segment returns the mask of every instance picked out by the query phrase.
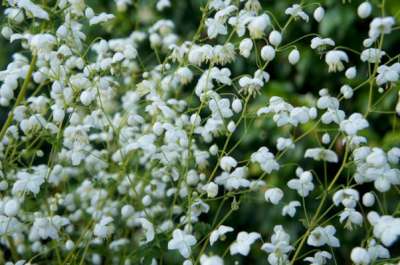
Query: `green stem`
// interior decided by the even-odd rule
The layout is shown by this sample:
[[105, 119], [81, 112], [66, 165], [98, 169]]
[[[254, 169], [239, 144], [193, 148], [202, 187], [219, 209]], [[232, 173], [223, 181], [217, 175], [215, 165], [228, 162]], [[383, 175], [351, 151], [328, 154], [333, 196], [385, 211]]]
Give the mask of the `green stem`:
[[25, 78], [21, 88], [14, 105], [12, 109], [8, 114], [7, 120], [4, 123], [0, 132], [0, 142], [2, 141], [5, 134], [7, 130], [11, 124], [14, 116], [14, 111], [17, 106], [24, 100], [27, 89], [36, 63], [37, 58], [35, 54], [34, 54], [32, 58], [28, 72]]

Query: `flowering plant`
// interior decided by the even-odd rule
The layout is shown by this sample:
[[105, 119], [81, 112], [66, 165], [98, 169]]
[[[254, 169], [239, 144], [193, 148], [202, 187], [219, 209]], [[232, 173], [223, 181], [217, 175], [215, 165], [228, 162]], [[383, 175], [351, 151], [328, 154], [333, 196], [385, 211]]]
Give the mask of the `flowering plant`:
[[[304, 0], [286, 6], [285, 1], [270, 4], [257, 0], [210, 0], [201, 2], [160, 0], [156, 1], [115, 0], [103, 5], [98, 1], [70, 0], [3, 0], [1, 36], [13, 49], [12, 58], [0, 73], [1, 128], [0, 133], [0, 264], [182, 264], [186, 265], [261, 264], [281, 265], [286, 264], [397, 264], [400, 260], [400, 170], [399, 95], [400, 61], [397, 19], [400, 13], [400, 6], [393, 1], [381, 0], [354, 3]], [[334, 24], [343, 23], [361, 29], [353, 40], [344, 39], [334, 33]], [[200, 17], [183, 18], [179, 5], [189, 7], [189, 2]]]

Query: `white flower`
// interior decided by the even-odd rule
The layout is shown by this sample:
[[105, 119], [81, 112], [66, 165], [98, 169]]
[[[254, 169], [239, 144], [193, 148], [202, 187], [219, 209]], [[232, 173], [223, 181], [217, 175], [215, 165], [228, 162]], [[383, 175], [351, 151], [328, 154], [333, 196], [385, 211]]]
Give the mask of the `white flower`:
[[183, 85], [187, 84], [191, 82], [193, 78], [193, 74], [191, 70], [187, 67], [179, 67], [175, 73], [178, 77]]
[[308, 257], [303, 260], [306, 261], [310, 262], [310, 265], [322, 265], [326, 264], [327, 260], [332, 258], [332, 256], [329, 252], [325, 251], [319, 251], [315, 253], [313, 257]]
[[363, 248], [359, 247], [356, 247], [352, 249], [351, 254], [351, 259], [354, 263], [356, 265], [366, 265], [370, 264], [371, 260], [370, 256], [367, 250]]
[[354, 79], [356, 77], [357, 73], [356, 67], [354, 66], [349, 68], [345, 71], [345, 74], [346, 78], [350, 79]]
[[215, 255], [213, 256], [208, 256], [203, 254], [200, 258], [200, 264], [203, 265], [224, 265], [223, 259], [220, 257]]
[[363, 19], [368, 18], [366, 17], [370, 16], [372, 9], [371, 4], [367, 1], [365, 1], [358, 6], [357, 11], [358, 16]]
[[227, 233], [234, 231], [235, 230], [231, 227], [223, 225], [220, 225], [217, 229], [211, 232], [210, 237], [210, 245], [212, 246], [218, 239], [222, 237]]
[[139, 220], [142, 226], [145, 231], [146, 239], [147, 240], [142, 243], [144, 244], [148, 243], [154, 240], [155, 234], [154, 228], [153, 224], [148, 221], [148, 220], [144, 218], [140, 218]]
[[380, 240], [385, 246], [389, 247], [394, 244], [394, 243], [400, 236], [400, 218], [395, 218], [391, 216], [386, 215], [381, 217], [377, 215], [373, 218], [370, 217], [372, 217], [369, 212], [368, 217], [368, 219], [373, 226], [374, 227], [373, 232], [374, 236]]
[[249, 33], [252, 39], [258, 39], [263, 37], [266, 29], [271, 23], [269, 16], [266, 14], [262, 14], [262, 15], [254, 17], [252, 17], [247, 27], [248, 27]]
[[21, 171], [23, 172], [18, 172], [16, 176], [18, 180], [14, 183], [12, 191], [13, 195], [19, 192], [25, 192], [29, 191], [33, 193], [35, 195], [40, 192], [40, 187], [44, 182], [44, 177], [42, 174], [32, 173], [32, 174], [25, 172]]
[[245, 38], [240, 42], [239, 47], [239, 51], [242, 56], [246, 58], [248, 58], [250, 55], [251, 51], [253, 47], [253, 43], [251, 39], [249, 38]]
[[29, 235], [29, 239], [33, 241], [41, 239], [57, 239], [59, 238], [58, 231], [60, 228], [69, 224], [69, 220], [66, 218], [56, 215], [52, 217], [40, 217], [35, 219], [30, 231]]
[[290, 64], [294, 65], [295, 64], [300, 60], [300, 54], [298, 50], [297, 49], [293, 49], [289, 54], [288, 59]]
[[98, 15], [93, 17], [89, 20], [89, 24], [92, 25], [98, 24], [101, 23], [106, 22], [114, 18], [115, 16], [112, 14], [108, 14], [103, 12]]
[[325, 244], [331, 247], [337, 247], [341, 246], [339, 241], [334, 235], [336, 231], [336, 230], [333, 225], [329, 225], [324, 227], [319, 226], [313, 230], [307, 239], [307, 244], [311, 246], [319, 247], [325, 245]]
[[345, 208], [345, 210], [339, 215], [340, 219], [339, 218], [340, 223], [343, 223], [347, 219], [346, 226], [347, 227], [351, 229], [351, 224], [360, 225], [361, 225], [363, 220], [363, 216], [359, 212], [352, 208]]
[[17, 6], [23, 9], [28, 13], [37, 18], [43, 19], [45, 20], [49, 20], [49, 16], [47, 12], [42, 8], [38, 5], [35, 4], [29, 0], [19, 0], [14, 2], [18, 3], [17, 4]]
[[378, 39], [381, 34], [387, 34], [391, 33], [392, 29], [392, 27], [395, 23], [395, 21], [393, 17], [376, 17], [378, 18], [374, 18], [370, 24], [370, 28], [368, 34], [370, 39], [374, 41], [374, 40]]
[[195, 237], [179, 229], [175, 229], [172, 234], [173, 238], [168, 242], [168, 249], [171, 250], [178, 250], [180, 253], [184, 258], [188, 258], [190, 256], [191, 252], [191, 246], [195, 245], [197, 241]]
[[372, 261], [374, 261], [379, 258], [383, 258], [386, 259], [390, 258], [390, 254], [388, 250], [388, 249], [379, 244], [377, 244], [375, 239], [371, 239], [368, 243], [368, 252], [370, 256]]
[[238, 233], [236, 241], [231, 244], [230, 249], [230, 253], [231, 255], [240, 254], [244, 256], [248, 255], [250, 251], [250, 246], [258, 239], [262, 237], [259, 233], [254, 232], [248, 233], [243, 231]]
[[271, 45], [267, 45], [263, 47], [262, 46], [261, 53], [261, 58], [265, 61], [272, 61], [275, 57], [275, 50]]
[[4, 215], [0, 214], [0, 234], [1, 236], [13, 234], [12, 233], [18, 232], [18, 233], [22, 231], [22, 223], [19, 222], [17, 218], [13, 217], [8, 217]]
[[367, 120], [359, 113], [353, 113], [348, 119], [344, 120], [340, 123], [340, 129], [346, 133], [347, 135], [352, 136], [356, 135], [358, 131], [362, 130], [368, 127], [369, 125]]
[[205, 23], [207, 27], [207, 34], [210, 39], [214, 39], [215, 38], [219, 35], [226, 35], [227, 33], [227, 29], [224, 23], [225, 22], [220, 19], [212, 18], [208, 18]]
[[387, 153], [387, 157], [389, 162], [393, 164], [396, 164], [400, 162], [400, 148], [398, 147], [392, 147]]
[[98, 237], [103, 239], [109, 236], [114, 232], [114, 228], [112, 224], [114, 218], [107, 216], [104, 217], [103, 216], [99, 223], [96, 224], [93, 231], [93, 234]]
[[300, 196], [305, 197], [307, 197], [310, 192], [314, 189], [314, 185], [312, 181], [313, 177], [310, 171], [304, 171], [300, 170], [296, 170], [296, 173], [298, 177], [298, 179], [294, 179], [290, 180], [287, 184], [289, 188], [296, 190]]
[[334, 193], [333, 198], [332, 198], [335, 205], [337, 206], [340, 204], [347, 208], [354, 208], [359, 200], [359, 194], [357, 190], [349, 188], [344, 188], [346, 189], [341, 189]]
[[170, 0], [158, 0], [156, 6], [156, 7], [158, 11], [162, 11], [167, 8], [171, 6], [171, 4]]
[[282, 215], [284, 216], [288, 215], [293, 218], [296, 213], [296, 207], [302, 206], [301, 205], [299, 201], [291, 201], [291, 202], [283, 207], [282, 211]]
[[314, 49], [322, 48], [329, 45], [330, 46], [334, 46], [335, 44], [335, 43], [332, 39], [328, 38], [324, 38], [316, 37], [311, 40], [311, 48]]
[[338, 161], [338, 157], [336, 153], [331, 150], [322, 148], [310, 148], [312, 149], [307, 149], [304, 156], [306, 158], [311, 158], [317, 161], [319, 161], [321, 160], [333, 163], [337, 163]]
[[387, 158], [383, 150], [379, 148], [373, 148], [371, 152], [365, 157], [366, 162], [373, 167], [379, 168], [380, 167], [384, 167], [387, 163]]
[[279, 165], [276, 161], [274, 156], [269, 150], [267, 147], [261, 147], [259, 150], [251, 155], [251, 162], [256, 162], [260, 164], [262, 170], [267, 173], [269, 174], [273, 171], [275, 170], [279, 170]]
[[252, 78], [246, 75], [240, 78], [239, 80], [239, 84], [241, 88], [241, 91], [243, 91], [248, 94], [258, 93], [261, 88], [264, 84], [264, 83], [268, 82], [270, 77], [268, 73], [264, 71], [260, 70], [258, 70], [254, 73], [254, 77]]
[[279, 151], [286, 149], [293, 149], [295, 146], [292, 139], [291, 138], [287, 138], [279, 137], [277, 140], [277, 144], [276, 146]]
[[278, 46], [282, 41], [282, 36], [280, 32], [275, 30], [274, 30], [269, 34], [269, 38], [268, 39], [271, 44], [275, 46]]
[[234, 169], [237, 165], [237, 162], [233, 157], [229, 156], [225, 156], [221, 158], [220, 165], [221, 169], [222, 169], [227, 172], [230, 172], [233, 167]]
[[281, 189], [277, 188], [271, 188], [266, 190], [264, 195], [267, 202], [271, 202], [272, 204], [276, 205], [280, 202], [284, 195], [283, 191]]
[[271, 238], [271, 243], [264, 243], [261, 248], [264, 251], [271, 254], [268, 255], [268, 262], [273, 265], [284, 264], [288, 264], [288, 253], [294, 249], [290, 244], [290, 238], [289, 234], [285, 232], [285, 231], [281, 225], [277, 225], [273, 228], [274, 232]]
[[374, 63], [379, 63], [381, 60], [382, 56], [386, 54], [385, 52], [379, 49], [374, 48], [371, 48], [363, 50], [360, 56], [361, 61], [365, 62]]
[[241, 187], [249, 187], [250, 185], [250, 181], [246, 179], [247, 174], [248, 170], [247, 167], [237, 167], [232, 173], [224, 172], [219, 176], [215, 178], [215, 182], [218, 184], [223, 185], [227, 190], [238, 189]]
[[329, 66], [329, 70], [327, 71], [331, 72], [342, 71], [344, 68], [343, 61], [348, 63], [349, 59], [347, 55], [344, 51], [338, 50], [330, 50], [332, 51], [328, 51], [325, 56], [325, 61], [328, 65]]
[[[228, 22], [235, 30], [238, 36], [241, 37], [245, 34], [246, 30], [246, 26], [252, 21], [255, 15], [255, 13], [248, 12], [247, 10], [241, 10], [237, 16], [233, 16], [229, 18]], [[255, 25], [252, 25], [253, 29], [256, 30], [257, 25], [253, 24]], [[269, 22], [268, 25], [270, 24]]]
[[225, 98], [217, 100], [213, 99], [210, 100], [209, 105], [210, 110], [211, 110], [214, 117], [223, 118], [229, 118], [233, 116], [233, 113], [231, 109], [230, 108], [230, 103], [229, 99]]
[[317, 22], [321, 22], [325, 14], [325, 11], [323, 7], [320, 6], [318, 7], [314, 10], [313, 16], [314, 18]]
[[45, 33], [46, 34], [38, 34], [33, 36], [30, 40], [30, 46], [31, 46], [33, 50], [38, 51], [47, 52], [51, 51], [53, 47], [56, 43], [56, 39], [53, 35]]
[[285, 14], [288, 15], [290, 15], [294, 17], [299, 17], [305, 21], [308, 22], [309, 18], [307, 14], [302, 10], [301, 6], [297, 4], [293, 4], [293, 5], [285, 10]]
[[295, 126], [296, 126], [299, 124], [304, 124], [308, 122], [311, 119], [316, 117], [316, 110], [315, 108], [299, 107], [294, 107], [290, 112], [290, 123]]
[[380, 86], [386, 83], [398, 82], [400, 75], [400, 63], [396, 63], [390, 66], [382, 65], [377, 68], [377, 72], [378, 74], [376, 77], [376, 82], [378, 86]]

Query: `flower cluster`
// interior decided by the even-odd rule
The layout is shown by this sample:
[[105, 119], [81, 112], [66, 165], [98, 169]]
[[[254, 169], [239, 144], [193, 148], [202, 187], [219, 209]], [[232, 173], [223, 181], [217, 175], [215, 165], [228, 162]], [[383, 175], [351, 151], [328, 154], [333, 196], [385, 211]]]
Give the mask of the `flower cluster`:
[[[271, 9], [258, 0], [207, 0], [201, 9], [202, 15], [194, 34], [185, 35], [172, 17], [156, 20], [154, 14], [165, 15], [164, 10], [179, 8], [179, 4], [169, 0], [147, 1], [141, 10], [137, 1], [125, 0], [110, 1], [109, 10], [97, 11], [82, 0], [37, 1], [30, 0], [5, 0], [1, 37], [17, 50], [4, 70], [0, 71], [0, 104], [2, 109], [0, 139], [0, 264], [159, 264], [210, 265], [264, 263], [275, 265], [306, 263], [321, 265], [334, 261], [364, 265], [382, 261], [392, 265], [399, 261], [400, 219], [399, 204], [400, 166], [400, 148], [398, 140], [384, 145], [370, 132], [377, 122], [380, 132], [393, 130], [394, 137], [398, 136], [400, 101], [396, 105], [400, 75], [400, 57], [386, 41], [399, 30], [395, 16], [388, 16], [384, 0], [379, 6], [366, 1], [347, 9], [368, 27], [357, 48], [339, 45], [327, 34], [309, 32], [296, 39], [289, 33], [291, 27], [315, 28], [335, 13], [318, 3], [300, 1], [279, 11]], [[322, 85], [302, 95], [286, 96], [276, 89], [280, 71], [301, 71], [310, 56], [323, 63], [319, 73]], [[127, 35], [112, 34], [122, 17], [130, 18], [129, 11], [135, 11], [136, 26], [131, 27]], [[393, 121], [388, 126], [379, 120], [389, 115]], [[265, 135], [254, 141], [249, 141], [247, 137], [254, 134]], [[336, 85], [324, 81], [334, 77]], [[294, 88], [296, 80], [285, 80]]]

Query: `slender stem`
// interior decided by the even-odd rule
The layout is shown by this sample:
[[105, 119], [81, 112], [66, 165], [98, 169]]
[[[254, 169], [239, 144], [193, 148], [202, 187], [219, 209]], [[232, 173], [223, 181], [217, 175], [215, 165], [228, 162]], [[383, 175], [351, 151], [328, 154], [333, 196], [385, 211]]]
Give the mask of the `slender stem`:
[[17, 106], [24, 100], [25, 96], [35, 66], [37, 58], [36, 54], [34, 54], [31, 61], [29, 69], [18, 95], [14, 105], [12, 109], [8, 114], [8, 116], [4, 124], [3, 124], [2, 128], [0, 132], [0, 142], [2, 141], [4, 136], [12, 121], [14, 116], [14, 111]]

